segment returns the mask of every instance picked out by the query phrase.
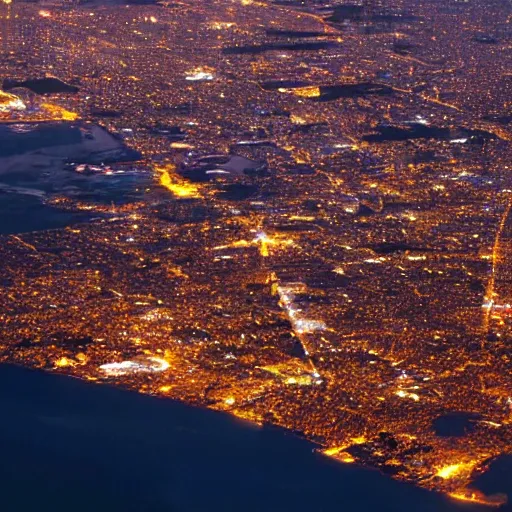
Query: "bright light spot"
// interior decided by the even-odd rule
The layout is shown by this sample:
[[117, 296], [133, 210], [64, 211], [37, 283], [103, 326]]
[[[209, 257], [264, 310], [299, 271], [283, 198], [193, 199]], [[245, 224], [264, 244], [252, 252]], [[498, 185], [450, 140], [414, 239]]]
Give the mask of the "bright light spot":
[[269, 245], [280, 247], [283, 246], [289, 246], [294, 245], [293, 240], [289, 239], [270, 238], [265, 232], [259, 231], [253, 241], [254, 244], [260, 244], [260, 252], [261, 256], [265, 257], [269, 257]]
[[354, 457], [347, 452], [343, 451], [348, 447], [346, 446], [342, 446], [340, 447], [336, 447], [327, 449], [322, 452], [328, 456], [335, 456], [337, 460], [346, 463], [352, 463], [355, 461]]
[[100, 369], [109, 376], [122, 376], [135, 373], [145, 373], [162, 372], [168, 369], [170, 366], [168, 362], [162, 359], [155, 357], [150, 357], [146, 358], [143, 358], [132, 361], [125, 361], [118, 363], [111, 363], [100, 366]]
[[287, 378], [284, 382], [288, 385], [308, 386], [312, 384], [312, 379], [310, 375], [299, 375], [301, 376], [291, 377]]
[[481, 505], [497, 507], [504, 505], [507, 501], [507, 496], [503, 494], [499, 494], [493, 495], [487, 497], [482, 493], [478, 491], [468, 490], [464, 490], [456, 492], [450, 493], [447, 495], [453, 499], [454, 499], [466, 502], [476, 503]]
[[324, 454], [329, 456], [333, 456], [338, 454], [347, 447], [345, 446], [341, 447], [335, 447], [324, 450]]
[[21, 100], [21, 99], [14, 95], [0, 91], [0, 113], [4, 112], [19, 111], [27, 109], [25, 105]]
[[160, 174], [160, 184], [167, 189], [172, 192], [175, 196], [185, 198], [195, 198], [200, 197], [198, 188], [194, 184], [186, 182], [186, 181], [173, 172], [176, 168], [172, 164], [154, 167]]
[[428, 122], [425, 118], [420, 115], [416, 115], [415, 120], [415, 122], [419, 124], [426, 125], [428, 124]]
[[72, 121], [76, 120], [78, 118], [78, 114], [67, 110], [60, 106], [52, 104], [46, 103], [40, 106], [47, 111], [51, 115], [53, 119], [59, 120]]
[[320, 87], [316, 86], [305, 86], [307, 87], [289, 88], [279, 88], [277, 92], [292, 94], [299, 97], [310, 98], [316, 98], [320, 96], [321, 92]]
[[302, 283], [296, 283], [286, 286], [277, 286], [277, 293], [279, 294], [281, 307], [287, 312], [293, 327], [294, 331], [298, 334], [310, 333], [321, 330], [325, 330], [327, 327], [324, 322], [317, 320], [301, 317], [301, 311], [294, 302], [295, 294], [305, 290], [305, 285]]
[[355, 462], [355, 460], [353, 456], [346, 452], [344, 452], [339, 454], [338, 459], [345, 463], [351, 463]]
[[437, 476], [443, 479], [450, 479], [459, 475], [462, 473], [468, 473], [473, 469], [474, 465], [473, 463], [457, 463], [459, 464], [454, 464], [442, 467], [437, 471], [436, 476]]
[[501, 428], [502, 426], [502, 424], [491, 421], [483, 420], [479, 423], [490, 426], [494, 428]]
[[494, 302], [495, 301], [486, 299], [484, 303], [482, 304], [482, 308], [487, 309], [491, 309], [493, 306]]
[[[290, 117], [290, 121], [295, 124], [304, 125], [302, 124], [307, 124], [307, 120], [295, 114], [292, 114]], [[286, 92], [286, 89], [280, 88], [279, 91], [282, 92]]]
[[179, 142], [172, 142], [170, 146], [174, 149], [192, 149], [195, 147], [189, 144], [180, 142]]
[[185, 79], [189, 81], [209, 81], [214, 79], [213, 68], [203, 68], [199, 67], [201, 68], [196, 68], [187, 73]]
[[400, 390], [395, 393], [395, 394], [400, 397], [403, 398], [409, 398], [415, 401], [419, 401], [420, 399], [419, 395], [418, 395], [414, 393], [410, 393], [403, 390]]
[[234, 22], [212, 22], [207, 25], [211, 28], [218, 30], [223, 30], [228, 29], [236, 25]]
[[291, 221], [296, 221], [311, 222], [315, 220], [315, 217], [313, 216], [305, 216], [297, 215], [293, 215], [289, 217], [290, 222]]
[[326, 326], [324, 322], [315, 320], [303, 319], [299, 319], [295, 321], [295, 327], [299, 333], [311, 333], [320, 330], [325, 330]]
[[58, 367], [62, 367], [73, 366], [74, 364], [74, 362], [65, 357], [63, 357], [61, 358], [55, 362], [55, 366]]
[[49, 11], [45, 10], [40, 10], [39, 13], [40, 16], [46, 18], [51, 17], [51, 13]]
[[233, 397], [229, 397], [225, 399], [225, 404], [228, 405], [234, 405], [235, 401], [235, 398]]

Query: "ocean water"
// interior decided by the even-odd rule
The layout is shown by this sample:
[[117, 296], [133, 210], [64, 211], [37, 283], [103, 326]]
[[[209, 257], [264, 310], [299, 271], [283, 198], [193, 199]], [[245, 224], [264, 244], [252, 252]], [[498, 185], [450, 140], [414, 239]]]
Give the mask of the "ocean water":
[[317, 453], [314, 445], [279, 429], [257, 427], [223, 414], [103, 385], [98, 385], [63, 376], [6, 365], [0, 365], [0, 405], [2, 412], [0, 426], [0, 488], [0, 510], [8, 512], [50, 511], [55, 512], [151, 511], [160, 512], [216, 511], [223, 512], [261, 511], [412, 512], [448, 512], [486, 510], [479, 507], [455, 503], [440, 495], [398, 482], [377, 472], [354, 466], [339, 464]]

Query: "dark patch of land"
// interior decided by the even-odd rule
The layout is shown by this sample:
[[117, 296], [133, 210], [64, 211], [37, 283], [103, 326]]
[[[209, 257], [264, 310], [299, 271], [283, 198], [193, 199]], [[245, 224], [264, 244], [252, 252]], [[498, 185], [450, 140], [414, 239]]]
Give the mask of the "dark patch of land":
[[212, 155], [184, 161], [181, 165], [178, 170], [184, 177], [194, 182], [202, 182], [214, 180], [220, 178], [224, 180], [245, 176], [257, 176], [264, 175], [267, 171], [267, 165], [263, 162], [252, 160], [239, 155]]
[[234, 183], [222, 186], [221, 190], [218, 196], [220, 200], [221, 199], [232, 201], [239, 201], [248, 199], [257, 195], [259, 191], [258, 187], [254, 185]]
[[411, 54], [414, 49], [418, 46], [408, 41], [397, 41], [393, 43], [393, 51], [398, 54], [401, 55], [407, 55]]
[[348, 98], [363, 97], [373, 95], [389, 95], [394, 93], [394, 89], [391, 87], [386, 85], [371, 83], [358, 83], [356, 84], [347, 84], [327, 86], [320, 86], [320, 95], [317, 97], [308, 98], [314, 101], [332, 101], [341, 98]]
[[446, 127], [440, 127], [416, 123], [412, 123], [406, 126], [399, 126], [387, 124], [378, 125], [375, 129], [377, 133], [370, 134], [363, 136], [363, 140], [370, 142], [403, 141], [417, 139], [433, 139], [444, 140], [467, 139], [467, 143], [482, 143], [487, 140], [496, 139], [495, 135], [489, 132], [482, 130], [474, 130], [462, 128], [454, 129]]
[[229, 47], [223, 49], [222, 53], [228, 55], [258, 54], [270, 51], [315, 51], [328, 49], [341, 46], [337, 43], [328, 41], [313, 41], [311, 42], [287, 43], [264, 44], [256, 45], [248, 45]]
[[181, 127], [173, 125], [169, 125], [161, 123], [151, 126], [146, 126], [146, 128], [151, 134], [156, 135], [164, 136], [170, 139], [175, 140], [180, 140], [185, 138], [187, 134]]
[[272, 37], [278, 37], [294, 39], [308, 38], [323, 37], [331, 35], [324, 32], [316, 31], [304, 31], [282, 30], [270, 29], [266, 31], [266, 35]]
[[417, 21], [419, 18], [406, 11], [391, 12], [371, 13], [365, 12], [365, 9], [363, 5], [349, 4], [335, 6], [331, 15], [326, 18], [326, 21], [333, 23], [341, 23], [346, 21], [357, 22], [361, 22], [386, 23], [390, 24], [409, 23]]
[[491, 35], [487, 34], [476, 34], [473, 39], [476, 42], [486, 44], [498, 44], [498, 39]]
[[329, 126], [327, 122], [318, 122], [316, 123], [305, 123], [307, 124], [293, 126], [289, 133], [322, 133], [328, 130]]
[[375, 253], [380, 254], [389, 254], [405, 252], [433, 252], [434, 249], [427, 248], [414, 246], [406, 243], [398, 242], [385, 242], [369, 246]]
[[10, 79], [5, 79], [2, 88], [6, 91], [16, 88], [26, 88], [37, 94], [41, 95], [56, 94], [61, 93], [74, 94], [78, 93], [79, 89], [78, 87], [66, 83], [57, 78], [49, 77], [51, 78], [30, 79], [21, 81]]
[[510, 124], [512, 121], [512, 115], [488, 115], [483, 118], [483, 119], [487, 121], [494, 122], [505, 125]]
[[111, 109], [104, 109], [100, 107], [96, 107], [92, 106], [90, 111], [91, 115], [98, 117], [105, 118], [117, 118], [122, 116], [122, 113], [119, 111]]

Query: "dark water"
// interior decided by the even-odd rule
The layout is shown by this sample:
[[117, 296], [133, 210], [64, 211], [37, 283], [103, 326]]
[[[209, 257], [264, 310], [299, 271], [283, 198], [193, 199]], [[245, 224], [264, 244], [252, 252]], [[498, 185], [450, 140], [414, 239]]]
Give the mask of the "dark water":
[[[82, 135], [79, 126], [66, 123], [34, 123], [30, 124], [11, 125], [0, 125], [0, 157], [6, 157], [24, 154], [41, 149], [56, 146], [62, 146], [80, 144], [82, 140]], [[23, 129], [18, 130], [12, 128], [18, 126]]]
[[398, 482], [376, 472], [337, 463], [313, 451], [314, 445], [277, 429], [258, 428], [223, 414], [105, 386], [99, 386], [67, 377], [3, 365], [0, 369], [0, 404], [2, 411], [0, 426], [0, 487], [0, 510], [8, 512], [113, 512], [263, 511], [410, 512], [449, 512], [481, 510], [449, 501], [442, 496]]
[[[134, 162], [141, 158], [140, 153], [126, 146], [118, 134], [113, 134], [98, 126], [79, 123], [58, 121], [52, 122], [11, 123], [0, 125], [0, 158], [29, 154], [35, 151], [41, 151], [46, 154], [45, 149], [58, 147], [65, 148], [57, 152], [58, 157], [79, 163], [99, 164], [103, 163]], [[31, 168], [31, 162], [28, 158], [26, 164], [27, 168]], [[0, 172], [3, 171], [2, 165], [8, 165], [0, 161]], [[87, 155], [87, 143], [91, 149]], [[50, 163], [53, 158], [49, 158]]]
[[74, 213], [64, 211], [44, 204], [40, 198], [28, 195], [18, 194], [5, 194], [0, 191], [0, 234], [11, 234], [28, 232], [41, 230], [61, 228], [80, 222], [84, 222], [88, 220], [90, 215], [79, 212]]
[[470, 413], [461, 411], [459, 412], [453, 412], [442, 415], [435, 420], [433, 426], [437, 435], [443, 437], [461, 437], [474, 430], [476, 422], [482, 419], [480, 414]]
[[[126, 146], [118, 136], [96, 126], [65, 122], [43, 123], [13, 123], [0, 125], [0, 234], [10, 234], [59, 228], [89, 220], [91, 215], [82, 211], [65, 211], [51, 205], [51, 198], [56, 195], [100, 205], [121, 204], [140, 199], [144, 189], [152, 182], [150, 174], [141, 166], [134, 162], [140, 155]], [[101, 166], [90, 172], [79, 172], [75, 170], [79, 163]], [[103, 162], [112, 165], [107, 170]]]

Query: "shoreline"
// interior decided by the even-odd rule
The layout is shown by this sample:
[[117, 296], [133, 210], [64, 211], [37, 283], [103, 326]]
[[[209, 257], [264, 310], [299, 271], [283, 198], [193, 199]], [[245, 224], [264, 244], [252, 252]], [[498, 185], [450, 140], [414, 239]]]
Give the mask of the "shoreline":
[[[5, 364], [0, 366], [1, 399], [6, 419], [0, 426], [4, 463], [0, 475], [6, 490], [0, 498], [4, 510], [28, 511], [47, 503], [56, 512], [68, 510], [72, 499], [74, 511], [87, 510], [153, 511], [250, 510], [335, 510], [343, 503], [343, 511], [435, 512], [482, 511], [490, 508], [457, 503], [440, 494], [396, 481], [377, 471], [357, 466], [341, 464], [317, 452], [316, 445], [282, 429], [261, 427], [227, 414], [159, 397], [150, 396], [108, 385], [93, 385], [81, 379]], [[20, 491], [27, 488], [34, 489], [30, 496]]]

